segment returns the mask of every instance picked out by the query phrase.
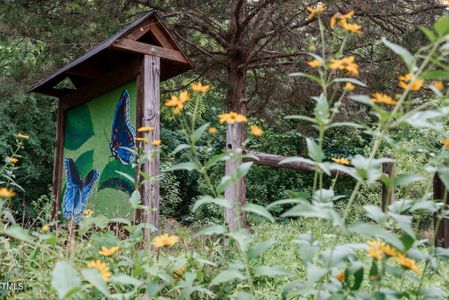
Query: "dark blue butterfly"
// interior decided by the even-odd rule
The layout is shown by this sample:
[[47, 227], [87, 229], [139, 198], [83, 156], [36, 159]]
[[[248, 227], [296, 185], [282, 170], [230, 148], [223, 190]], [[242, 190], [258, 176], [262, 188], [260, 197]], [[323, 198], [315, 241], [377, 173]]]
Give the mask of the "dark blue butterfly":
[[99, 173], [96, 169], [89, 172], [84, 180], [81, 179], [74, 161], [66, 156], [64, 161], [66, 177], [66, 188], [63, 200], [63, 214], [65, 218], [69, 219], [73, 218], [75, 221], [79, 221], [80, 217], [87, 206], [87, 201], [91, 195], [93, 187], [99, 177]]
[[132, 150], [135, 146], [135, 142], [136, 132], [135, 128], [130, 122], [130, 103], [128, 91], [124, 90], [116, 107], [116, 108], [112, 126], [112, 132], [111, 141], [109, 145], [113, 156], [117, 160], [118, 160], [124, 165], [128, 165], [134, 161], [134, 154]]

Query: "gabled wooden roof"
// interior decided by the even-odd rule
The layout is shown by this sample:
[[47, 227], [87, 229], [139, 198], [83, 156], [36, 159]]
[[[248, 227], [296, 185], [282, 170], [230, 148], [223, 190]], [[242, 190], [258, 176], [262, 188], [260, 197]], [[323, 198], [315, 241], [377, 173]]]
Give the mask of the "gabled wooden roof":
[[72, 89], [61, 89], [54, 87], [68, 77], [77, 88], [82, 86], [113, 70], [118, 67], [130, 62], [140, 55], [147, 54], [161, 57], [161, 80], [167, 80], [194, 67], [190, 60], [181, 49], [155, 12], [150, 12], [132, 23], [83, 55], [32, 86], [29, 91], [58, 97], [62, 96], [75, 90]]

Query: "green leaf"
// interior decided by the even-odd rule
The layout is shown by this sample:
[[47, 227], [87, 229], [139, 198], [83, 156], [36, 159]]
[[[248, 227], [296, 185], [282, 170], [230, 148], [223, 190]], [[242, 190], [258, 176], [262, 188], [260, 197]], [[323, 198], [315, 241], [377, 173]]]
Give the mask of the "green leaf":
[[253, 246], [247, 251], [247, 256], [249, 260], [252, 260], [257, 259], [267, 250], [273, 246], [277, 242], [274, 240], [270, 240], [266, 241], [257, 243]]
[[137, 208], [141, 203], [141, 196], [139, 190], [134, 190], [129, 199], [129, 201], [131, 205], [133, 208]]
[[418, 26], [418, 27], [426, 36], [429, 40], [429, 41], [434, 42], [437, 38], [437, 37], [434, 32], [430, 29], [423, 26]]
[[185, 162], [181, 163], [174, 165], [170, 167], [165, 170], [167, 172], [179, 170], [185, 170], [190, 171], [198, 169], [198, 165], [193, 162]]
[[449, 72], [439, 70], [435, 70], [433, 71], [429, 71], [423, 72], [420, 76], [420, 78], [428, 80], [449, 80]]
[[230, 299], [235, 300], [253, 300], [255, 299], [253, 295], [249, 293], [240, 291], [233, 294]]
[[354, 276], [353, 284], [350, 287], [351, 290], [358, 290], [360, 287], [362, 283], [364, 275], [364, 267], [363, 263], [358, 262], [354, 262], [348, 269], [346, 272], [347, 272], [347, 277], [352, 276], [350, 275]]
[[378, 223], [384, 223], [386, 220], [386, 216], [385, 214], [379, 206], [371, 205], [367, 205], [363, 207], [365, 210], [367, 214], [367, 216]]
[[311, 123], [316, 124], [316, 120], [312, 118], [306, 116], [300, 115], [293, 115], [289, 116], [286, 116], [285, 119], [289, 119], [298, 120], [306, 121]]
[[241, 272], [237, 270], [225, 270], [221, 272], [211, 281], [210, 286], [213, 286], [221, 284], [227, 282], [236, 280], [241, 281], [245, 280], [246, 276]]
[[228, 236], [232, 238], [235, 242], [236, 241], [239, 247], [242, 252], [246, 252], [246, 251], [251, 240], [251, 237], [247, 230], [243, 229], [241, 229], [238, 231], [229, 233]]
[[174, 149], [172, 153], [175, 154], [183, 150], [191, 148], [190, 147], [190, 145], [185, 144], [181, 144], [179, 145]]
[[337, 78], [332, 81], [338, 83], [341, 82], [348, 82], [353, 83], [360, 86], [365, 87], [366, 87], [366, 84], [356, 79], [352, 78]]
[[194, 204], [192, 211], [195, 212], [200, 207], [203, 205], [208, 204], [213, 204], [218, 205], [225, 208], [232, 209], [232, 205], [229, 200], [228, 200], [224, 198], [214, 198], [210, 196], [201, 196]]
[[296, 204], [304, 200], [299, 198], [297, 199], [286, 199], [280, 200], [273, 202], [265, 208], [268, 210], [269, 210], [277, 206], [281, 206], [287, 204]]
[[199, 235], [203, 235], [207, 236], [214, 235], [218, 235], [225, 234], [227, 230], [227, 229], [225, 226], [221, 225], [211, 225], [213, 226], [209, 226], [201, 230], [196, 234]]
[[314, 161], [318, 162], [322, 162], [325, 156], [321, 148], [315, 143], [313, 139], [309, 138], [306, 139], [306, 140], [308, 152], [309, 157], [313, 159]]
[[207, 123], [198, 128], [192, 133], [191, 138], [192, 143], [196, 143], [201, 137], [205, 131], [209, 126], [211, 124]]
[[382, 42], [390, 49], [401, 57], [408, 67], [409, 70], [412, 70], [414, 65], [415, 65], [415, 59], [411, 53], [408, 50], [401, 46], [391, 42], [384, 38], [382, 38]]
[[270, 212], [264, 207], [260, 205], [248, 203], [243, 209], [245, 211], [250, 212], [265, 218], [272, 222], [274, 222], [274, 219]]
[[449, 33], [449, 16], [446, 15], [441, 17], [434, 23], [434, 29], [441, 38]]
[[211, 167], [215, 165], [219, 162], [221, 161], [225, 161], [231, 158], [230, 157], [227, 153], [222, 153], [213, 156], [205, 163], [204, 167], [205, 169], [209, 169]]
[[393, 183], [394, 185], [399, 186], [403, 186], [420, 181], [427, 179], [424, 176], [416, 174], [410, 174], [412, 173], [408, 174], [401, 174], [395, 177]]
[[363, 236], [375, 236], [384, 239], [385, 241], [401, 251], [404, 251], [404, 246], [401, 240], [400, 240], [392, 233], [386, 230], [379, 225], [362, 223], [353, 225], [349, 228], [349, 231], [359, 234]]
[[6, 229], [5, 234], [15, 239], [26, 242], [31, 242], [33, 241], [33, 237], [29, 234], [29, 232], [18, 225], [12, 225]]
[[290, 73], [289, 76], [296, 77], [302, 77], [307, 78], [315, 82], [320, 85], [321, 85], [321, 79], [313, 75], [305, 73], [300, 72], [296, 72], [294, 73]]
[[235, 174], [232, 175], [233, 178], [238, 179], [242, 178], [245, 176], [246, 176], [250, 169], [253, 164], [253, 162], [244, 162], [246, 163], [242, 163], [237, 169], [235, 173]]
[[51, 286], [56, 290], [59, 299], [63, 299], [69, 297], [79, 291], [81, 287], [81, 280], [78, 274], [69, 262], [61, 261], [56, 263], [55, 267], [52, 272]]
[[81, 272], [84, 279], [90, 283], [104, 295], [108, 297], [110, 296], [110, 294], [107, 286], [105, 282], [97, 269], [83, 269]]
[[111, 277], [110, 280], [111, 283], [127, 285], [132, 285], [137, 288], [143, 284], [143, 281], [137, 279], [133, 277], [123, 274], [119, 274]]
[[280, 266], [259, 266], [254, 269], [254, 276], [258, 277], [265, 276], [271, 277], [278, 276], [287, 276], [291, 274], [291, 273], [284, 268]]

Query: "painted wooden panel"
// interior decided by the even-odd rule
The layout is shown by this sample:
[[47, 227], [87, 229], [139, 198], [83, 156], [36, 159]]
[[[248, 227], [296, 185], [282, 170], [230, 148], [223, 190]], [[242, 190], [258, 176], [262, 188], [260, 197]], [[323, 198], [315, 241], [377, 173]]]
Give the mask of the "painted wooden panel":
[[70, 109], [67, 113], [64, 137], [64, 153], [62, 195], [61, 209], [62, 217], [67, 220], [74, 218], [76, 222], [83, 217], [83, 210], [93, 210], [95, 215], [103, 214], [109, 217], [121, 217], [131, 219], [133, 216], [128, 199], [134, 188], [131, 182], [117, 172], [121, 172], [134, 177], [135, 172], [132, 166], [134, 155], [131, 149], [135, 149], [136, 123], [136, 83], [133, 81], [105, 94], [74, 108]]

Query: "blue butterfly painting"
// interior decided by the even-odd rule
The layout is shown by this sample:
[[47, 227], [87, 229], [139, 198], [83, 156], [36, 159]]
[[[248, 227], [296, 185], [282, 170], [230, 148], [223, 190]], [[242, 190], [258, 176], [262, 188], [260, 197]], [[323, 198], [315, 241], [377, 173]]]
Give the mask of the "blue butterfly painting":
[[115, 159], [120, 161], [123, 165], [127, 165], [133, 162], [135, 157], [133, 151], [131, 151], [135, 146], [136, 131], [134, 126], [130, 122], [130, 105], [129, 94], [127, 90], [123, 91], [116, 108], [112, 126], [112, 133], [111, 137], [110, 148], [112, 155]]
[[70, 157], [65, 157], [64, 161], [66, 178], [66, 188], [63, 200], [63, 214], [66, 219], [73, 219], [77, 222], [79, 220], [87, 206], [87, 202], [92, 194], [93, 188], [99, 176], [99, 172], [96, 170], [92, 170], [87, 174], [86, 178], [82, 181], [74, 161]]

